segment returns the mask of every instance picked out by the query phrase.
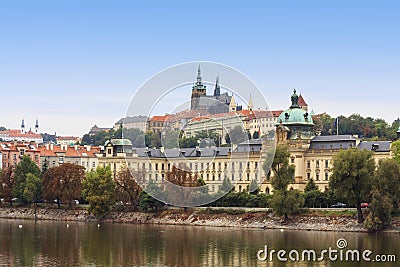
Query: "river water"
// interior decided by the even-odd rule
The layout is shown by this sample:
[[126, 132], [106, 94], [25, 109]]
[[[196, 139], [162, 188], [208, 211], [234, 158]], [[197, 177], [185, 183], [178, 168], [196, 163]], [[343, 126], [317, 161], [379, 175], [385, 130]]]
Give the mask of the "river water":
[[[224, 228], [180, 226], [116, 224], [106, 223], [102, 224], [92, 223], [40, 221], [0, 219], [0, 266], [208, 266], [330, 266], [400, 266], [400, 234], [380, 234], [298, 231], [264, 230], [258, 229]], [[333, 254], [331, 260], [327, 254], [322, 261], [317, 260], [322, 250], [329, 248], [339, 250]], [[350, 254], [347, 261], [345, 256], [348, 250], [359, 250], [360, 262], [353, 261]], [[282, 250], [286, 251], [282, 258], [288, 258], [287, 263], [277, 258], [277, 253], [272, 253], [272, 262], [269, 257], [271, 250]], [[394, 260], [391, 255], [395, 255], [397, 262], [373, 262], [377, 254], [382, 254], [379, 259]], [[302, 261], [302, 253], [306, 250], [314, 250], [317, 254], [316, 261], [309, 261], [312, 254], [305, 253]], [[372, 251], [369, 262], [362, 259], [362, 253], [366, 250]], [[348, 246], [342, 248], [343, 244], [338, 249], [337, 239], [344, 239]], [[298, 250], [299, 257], [297, 262], [296, 254]], [[268, 254], [266, 260], [264, 250]], [[338, 258], [333, 261], [335, 254]], [[340, 252], [343, 256], [340, 261]]]

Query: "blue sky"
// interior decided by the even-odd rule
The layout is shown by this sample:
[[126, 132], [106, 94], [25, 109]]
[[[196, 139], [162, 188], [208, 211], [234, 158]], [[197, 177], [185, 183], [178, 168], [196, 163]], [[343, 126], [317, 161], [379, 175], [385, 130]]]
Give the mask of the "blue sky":
[[213, 61], [229, 65], [241, 71], [252, 79], [260, 87], [272, 109], [284, 109], [290, 105], [290, 95], [294, 87], [301, 92], [307, 102], [317, 113], [326, 112], [332, 115], [359, 113], [364, 116], [381, 117], [390, 122], [399, 117], [400, 53], [400, 1], [253, 1], [131, 1], [1, 1], [0, 6], [0, 81], [1, 103], [0, 124], [10, 128], [18, 128], [23, 117], [29, 127], [38, 116], [42, 131], [51, 133], [81, 135], [89, 130], [92, 125], [111, 126], [124, 114], [135, 91], [152, 75], [172, 65], [190, 61]]

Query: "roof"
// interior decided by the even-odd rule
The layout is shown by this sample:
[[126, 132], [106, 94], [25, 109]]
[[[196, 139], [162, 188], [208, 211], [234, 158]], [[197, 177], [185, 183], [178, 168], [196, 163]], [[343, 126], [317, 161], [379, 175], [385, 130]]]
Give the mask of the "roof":
[[277, 122], [278, 124], [282, 123], [284, 125], [308, 125], [312, 126], [314, 125], [313, 120], [310, 114], [304, 110], [300, 108], [290, 108], [283, 112], [282, 112], [278, 118]]
[[100, 148], [96, 146], [90, 146], [90, 150], [88, 146], [72, 146], [50, 145], [46, 145], [44, 146], [40, 146], [39, 148], [41, 157], [58, 157], [60, 153], [61, 155], [62, 153], [64, 157], [96, 157], [96, 155], [95, 154], [100, 152]]
[[311, 142], [331, 142], [348, 141], [356, 141], [357, 139], [355, 136], [351, 135], [327, 135], [325, 136], [315, 136], [312, 140], [311, 138]]
[[351, 135], [332, 135], [328, 136], [315, 136], [315, 137], [311, 139], [309, 149], [312, 150], [331, 150], [345, 149], [352, 148], [356, 147], [357, 138]]
[[125, 123], [123, 124], [130, 123], [147, 122], [148, 118], [147, 117], [142, 115], [137, 115], [139, 116], [134, 116], [130, 117], [128, 116], [124, 118], [122, 118], [115, 123], [116, 124], [118, 124]]
[[301, 94], [300, 93], [298, 100], [298, 105], [302, 107], [304, 106], [308, 106]]
[[[123, 145], [132, 146], [132, 142], [128, 139], [111, 139], [110, 142], [114, 145]], [[106, 144], [108, 143], [107, 141]]]
[[390, 152], [391, 142], [392, 141], [362, 141], [358, 146], [359, 149], [365, 150], [369, 150], [377, 152]]
[[143, 157], [164, 158], [166, 157], [171, 158], [193, 158], [201, 156], [202, 157], [226, 156], [227, 156], [230, 151], [230, 147], [209, 147], [205, 148], [181, 148], [165, 149], [163, 153], [160, 149], [156, 149], [136, 148], [139, 157]]

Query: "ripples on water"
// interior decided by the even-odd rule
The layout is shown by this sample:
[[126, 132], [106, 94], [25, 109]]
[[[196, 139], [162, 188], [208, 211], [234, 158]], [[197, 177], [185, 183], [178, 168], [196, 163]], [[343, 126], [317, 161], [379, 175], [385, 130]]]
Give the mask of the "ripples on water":
[[[0, 219], [0, 266], [208, 266], [321, 266], [400, 266], [400, 263], [374, 263], [318, 262], [291, 262], [283, 263], [276, 260], [272, 262], [261, 262], [257, 260], [257, 251], [261, 249], [266, 245], [271, 249], [301, 250], [306, 249], [314, 249], [318, 251], [330, 247], [336, 248], [336, 239], [345, 238], [348, 242], [348, 247], [352, 249], [369, 249], [376, 253], [397, 254], [400, 261], [400, 235], [390, 234], [374, 235], [351, 233], [265, 230], [253, 229], [171, 226], [115, 224], [102, 224], [99, 228], [96, 223], [86, 223], [68, 222], [69, 228], [65, 222], [7, 220]], [[17, 227], [22, 224], [22, 228]]]

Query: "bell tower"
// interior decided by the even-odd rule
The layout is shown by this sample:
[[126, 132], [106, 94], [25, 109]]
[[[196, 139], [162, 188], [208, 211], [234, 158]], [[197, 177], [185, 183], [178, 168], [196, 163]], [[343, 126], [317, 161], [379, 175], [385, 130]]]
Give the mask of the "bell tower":
[[192, 88], [191, 103], [191, 110], [198, 110], [199, 108], [199, 98], [203, 96], [206, 96], [206, 87], [202, 82], [201, 72], [200, 65], [198, 67], [197, 80], [194, 84]]

